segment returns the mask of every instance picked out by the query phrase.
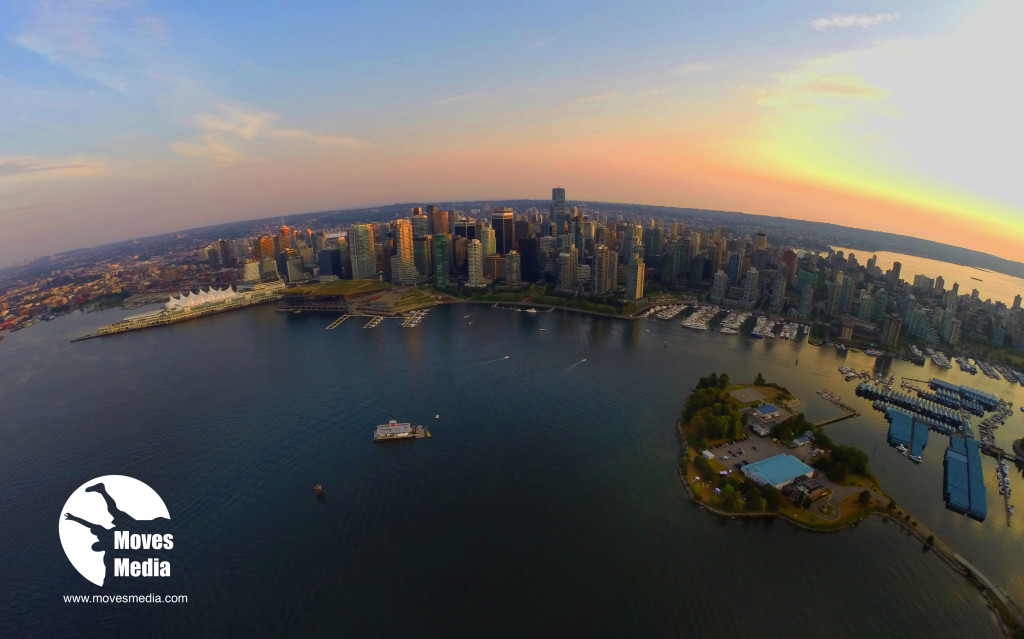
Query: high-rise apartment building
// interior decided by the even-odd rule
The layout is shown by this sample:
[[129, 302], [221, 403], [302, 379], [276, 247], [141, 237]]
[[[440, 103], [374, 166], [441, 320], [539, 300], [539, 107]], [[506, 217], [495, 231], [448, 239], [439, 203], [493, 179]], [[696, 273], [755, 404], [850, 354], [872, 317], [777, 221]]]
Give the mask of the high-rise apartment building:
[[467, 249], [468, 271], [467, 286], [474, 287], [481, 287], [485, 286], [483, 270], [483, 259], [482, 244], [477, 238], [469, 241]]
[[638, 254], [634, 254], [627, 267], [626, 299], [635, 300], [641, 299], [644, 295], [644, 289], [645, 267], [644, 261]]
[[437, 286], [447, 287], [450, 283], [451, 257], [450, 259], [451, 243], [451, 236], [447, 234], [436, 234], [432, 236], [432, 253], [434, 266], [435, 282]]

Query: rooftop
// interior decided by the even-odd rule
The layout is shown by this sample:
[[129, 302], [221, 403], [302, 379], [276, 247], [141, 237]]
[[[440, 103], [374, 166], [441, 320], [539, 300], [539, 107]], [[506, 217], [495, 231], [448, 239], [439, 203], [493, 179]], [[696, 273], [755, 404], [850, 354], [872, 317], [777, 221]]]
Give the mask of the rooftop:
[[763, 415], [767, 415], [773, 413], [778, 412], [778, 408], [772, 404], [764, 404], [755, 408], [755, 410]]
[[763, 482], [776, 486], [786, 483], [800, 476], [813, 472], [813, 469], [796, 458], [787, 454], [780, 454], [748, 465], [743, 468], [744, 474], [751, 477], [755, 475]]

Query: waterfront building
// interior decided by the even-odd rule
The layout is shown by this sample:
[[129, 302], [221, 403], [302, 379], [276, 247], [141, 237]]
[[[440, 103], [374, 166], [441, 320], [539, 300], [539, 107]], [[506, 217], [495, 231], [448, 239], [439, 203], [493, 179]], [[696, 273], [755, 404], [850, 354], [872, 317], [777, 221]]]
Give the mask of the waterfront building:
[[889, 314], [884, 317], [880, 341], [881, 346], [893, 350], [896, 348], [902, 328], [903, 322], [902, 318], [898, 315], [894, 314]]
[[469, 242], [466, 237], [458, 236], [454, 236], [452, 243], [452, 266], [453, 272], [461, 276], [466, 273], [468, 256], [468, 246]]
[[610, 249], [606, 245], [602, 244], [595, 249], [595, 255], [594, 262], [595, 266], [592, 278], [592, 292], [599, 295], [603, 294], [612, 293], [616, 289], [618, 253]]
[[716, 304], [721, 303], [725, 297], [728, 289], [729, 277], [723, 270], [719, 269], [714, 275], [710, 295], [710, 301]]
[[276, 261], [270, 257], [265, 257], [260, 263], [261, 277], [271, 279], [279, 277], [279, 272]]
[[451, 237], [449, 234], [441, 233], [432, 236], [432, 255], [434, 267], [435, 279], [436, 286], [447, 287], [450, 283], [450, 271], [451, 259], [450, 255], [451, 247]]
[[505, 277], [505, 256], [494, 254], [483, 256], [483, 272], [485, 280], [501, 279]]
[[559, 253], [558, 262], [558, 273], [557, 286], [560, 290], [567, 291], [575, 291], [577, 286], [578, 268], [578, 251], [575, 246], [571, 246]]
[[375, 256], [374, 227], [368, 224], [357, 224], [348, 231], [348, 240], [352, 275], [352, 279], [366, 279], [373, 278], [377, 272]]
[[626, 299], [633, 300], [641, 299], [644, 295], [645, 262], [638, 254], [634, 254], [627, 267]]
[[310, 279], [310, 275], [305, 270], [302, 256], [292, 255], [287, 258], [286, 266], [287, 270], [287, 279], [289, 283], [304, 281]]
[[509, 252], [505, 259], [506, 263], [505, 271], [508, 285], [512, 287], [518, 287], [522, 285], [521, 266], [521, 257], [518, 251], [513, 250]]
[[706, 259], [701, 255], [697, 255], [690, 261], [689, 268], [689, 278], [691, 288], [698, 289], [702, 287], [704, 275], [704, 270]]
[[467, 250], [468, 268], [467, 286], [474, 287], [480, 287], [485, 286], [483, 267], [482, 244], [479, 240], [475, 239], [468, 242]]

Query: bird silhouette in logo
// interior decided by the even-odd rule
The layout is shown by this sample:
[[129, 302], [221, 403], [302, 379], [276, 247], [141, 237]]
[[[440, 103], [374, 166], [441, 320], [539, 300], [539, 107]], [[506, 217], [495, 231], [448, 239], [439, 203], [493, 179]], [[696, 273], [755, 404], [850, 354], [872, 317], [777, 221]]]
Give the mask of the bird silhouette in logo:
[[[86, 488], [84, 491], [97, 493], [104, 499], [108, 511], [112, 518], [112, 528], [107, 528], [76, 516], [69, 512], [64, 515], [65, 519], [76, 522], [87, 528], [98, 539], [92, 546], [93, 551], [103, 553], [105, 572], [104, 585], [111, 574], [113, 565], [113, 552], [115, 548], [115, 532], [120, 531], [128, 531], [132, 533], [145, 533], [151, 530], [155, 532], [164, 532], [167, 518], [161, 517], [150, 520], [138, 520], [122, 510], [118, 508], [117, 504], [107, 491], [105, 485], [101, 482]], [[130, 548], [118, 549], [119, 556], [130, 557], [134, 554]]]

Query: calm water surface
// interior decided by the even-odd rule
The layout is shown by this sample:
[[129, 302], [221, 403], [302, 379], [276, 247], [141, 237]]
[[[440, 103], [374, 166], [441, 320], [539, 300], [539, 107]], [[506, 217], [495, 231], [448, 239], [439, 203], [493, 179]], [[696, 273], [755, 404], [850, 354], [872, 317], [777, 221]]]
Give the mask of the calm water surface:
[[[836, 414], [814, 391], [828, 386], [856, 399], [835, 370], [844, 360], [832, 351], [795, 343], [689, 331], [674, 323], [631, 322], [561, 313], [526, 314], [473, 306], [435, 308], [418, 328], [406, 329], [391, 321], [369, 331], [354, 319], [326, 332], [331, 315], [288, 315], [263, 307], [153, 330], [70, 344], [67, 340], [128, 312], [76, 314], [13, 334], [0, 344], [0, 545], [5, 551], [0, 592], [0, 636], [215, 635], [472, 637], [571, 636], [608, 637], [748, 636], [995, 636], [995, 626], [980, 595], [894, 525], [875, 520], [835, 535], [810, 534], [778, 522], [722, 522], [689, 504], [675, 471], [680, 454], [672, 423], [696, 378], [716, 369], [742, 381], [762, 372], [800, 395], [811, 420]], [[170, 508], [175, 535], [172, 578], [101, 591], [185, 593], [190, 603], [173, 606], [63, 604], [62, 595], [100, 592], [73, 570], [60, 547], [56, 527], [65, 500], [82, 482], [104, 474], [128, 474], [152, 485]], [[865, 405], [865, 415], [829, 427], [834, 438], [864, 447], [888, 491], [1023, 602], [1024, 582], [1014, 564], [1024, 522], [1008, 527], [990, 486], [989, 521], [978, 523], [944, 510], [941, 498], [942, 438], [934, 435], [918, 467], [884, 445], [885, 421]], [[430, 425], [433, 438], [375, 446], [372, 427], [391, 417]], [[1017, 387], [973, 377], [970, 382], [1022, 404]], [[998, 438], [1020, 437], [1024, 422], [1017, 413]], [[897, 361], [892, 372], [923, 378], [931, 372]], [[852, 353], [846, 363], [870, 370], [873, 359]], [[312, 497], [314, 483], [325, 485], [326, 500]]]

